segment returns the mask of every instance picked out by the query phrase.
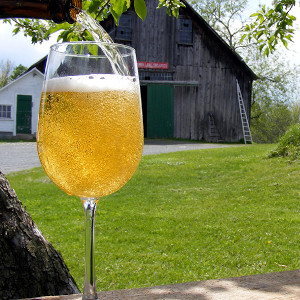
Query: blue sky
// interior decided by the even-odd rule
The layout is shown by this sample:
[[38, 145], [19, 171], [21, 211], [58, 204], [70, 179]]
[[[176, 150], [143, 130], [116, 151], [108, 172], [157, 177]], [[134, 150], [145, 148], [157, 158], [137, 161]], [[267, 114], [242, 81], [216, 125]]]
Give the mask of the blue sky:
[[[8, 58], [15, 65], [21, 64], [27, 67], [31, 66], [34, 63], [39, 60], [48, 53], [50, 46], [56, 42], [56, 37], [51, 38], [51, 40], [43, 43], [44, 44], [36, 44], [32, 45], [30, 38], [26, 38], [20, 33], [14, 36], [12, 34], [13, 27], [7, 24], [0, 23], [0, 40], [2, 41], [2, 45], [0, 47], [0, 62], [6, 61]], [[297, 61], [300, 65], [300, 30], [298, 27], [297, 34], [295, 37], [295, 44], [290, 47], [292, 50], [288, 55], [292, 61]], [[257, 8], [259, 4], [264, 4], [268, 5], [273, 1], [269, 0], [249, 0], [249, 13], [254, 12]], [[295, 8], [294, 15], [299, 16], [298, 19], [300, 19], [300, 3], [299, 0]], [[299, 20], [297, 20], [298, 26], [300, 26]]]

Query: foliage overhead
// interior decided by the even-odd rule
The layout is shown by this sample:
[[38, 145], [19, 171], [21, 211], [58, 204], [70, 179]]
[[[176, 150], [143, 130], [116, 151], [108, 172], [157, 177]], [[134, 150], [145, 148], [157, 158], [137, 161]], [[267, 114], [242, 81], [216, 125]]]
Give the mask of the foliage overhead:
[[[5, 19], [4, 22], [14, 25], [13, 33], [16, 34], [22, 31], [25, 36], [31, 37], [32, 43], [42, 42], [49, 39], [50, 35], [56, 32], [60, 32], [57, 41], [61, 41], [63, 42], [68, 41], [93, 40], [93, 36], [89, 33], [77, 23], [71, 24], [65, 23], [57, 24], [52, 21], [48, 21], [36, 19]], [[83, 0], [83, 10], [87, 11], [95, 20], [102, 21], [111, 14], [114, 18], [117, 25], [121, 15], [129, 9], [132, 1], [130, 0]], [[179, 13], [179, 8], [185, 5], [179, 0], [158, 0], [158, 4], [157, 8], [165, 7], [168, 15], [178, 17]], [[144, 0], [133, 0], [135, 13], [143, 20], [145, 20], [147, 13], [147, 8]]]
[[242, 42], [247, 37], [249, 41], [254, 40], [259, 44], [259, 48], [262, 53], [267, 56], [274, 51], [280, 41], [287, 49], [288, 42], [291, 42], [295, 31], [293, 27], [296, 17], [290, 14], [291, 9], [295, 6], [295, 0], [274, 0], [272, 8], [267, 8], [264, 4], [258, 12], [252, 14], [251, 17], [255, 20], [248, 24], [244, 28], [245, 33], [241, 39]]

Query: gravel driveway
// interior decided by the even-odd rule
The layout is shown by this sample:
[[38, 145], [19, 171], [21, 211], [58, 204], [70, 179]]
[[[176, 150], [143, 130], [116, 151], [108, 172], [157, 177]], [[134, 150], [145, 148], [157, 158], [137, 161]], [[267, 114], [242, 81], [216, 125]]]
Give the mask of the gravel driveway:
[[[37, 153], [36, 144], [35, 142], [22, 142], [18, 143], [0, 143], [0, 170], [5, 174], [18, 171], [29, 169], [36, 167], [41, 166], [39, 160]], [[182, 142], [170, 140], [145, 140], [143, 155], [146, 155], [172, 152], [190, 150], [205, 149], [241, 146], [241, 145], [208, 144], [190, 142]]]

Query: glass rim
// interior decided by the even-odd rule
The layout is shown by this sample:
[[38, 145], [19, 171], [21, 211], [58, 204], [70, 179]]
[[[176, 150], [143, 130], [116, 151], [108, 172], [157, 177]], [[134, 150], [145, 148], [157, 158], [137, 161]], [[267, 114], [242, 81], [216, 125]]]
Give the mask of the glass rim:
[[[103, 45], [112, 46], [116, 48], [123, 48], [128, 50], [128, 52], [126, 53], [121, 54], [123, 55], [127, 55], [135, 52], [135, 49], [133, 47], [126, 45], [118, 43], [105, 42], [97, 41], [72, 41], [68, 42], [64, 42], [56, 43], [50, 46], [50, 51], [53, 51], [57, 53], [64, 54], [70, 56], [84, 56], [86, 55], [78, 54], [80, 55], [76, 54], [68, 53], [62, 50], [59, 50], [60, 47], [66, 45], [99, 45], [99, 44]], [[91, 57], [100, 57], [104, 55], [94, 55], [90, 54]]]

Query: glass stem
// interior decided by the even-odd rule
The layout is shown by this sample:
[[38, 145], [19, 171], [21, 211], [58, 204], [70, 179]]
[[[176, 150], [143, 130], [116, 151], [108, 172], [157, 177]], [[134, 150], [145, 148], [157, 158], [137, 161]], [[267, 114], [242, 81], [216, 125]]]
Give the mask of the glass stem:
[[92, 198], [85, 199], [87, 198], [81, 198], [83, 203], [85, 218], [85, 267], [84, 288], [82, 300], [91, 300], [98, 299], [96, 290], [95, 269], [94, 245], [94, 233], [95, 217], [96, 207], [99, 200]]

